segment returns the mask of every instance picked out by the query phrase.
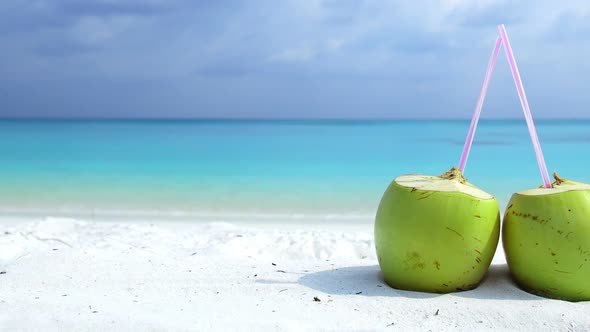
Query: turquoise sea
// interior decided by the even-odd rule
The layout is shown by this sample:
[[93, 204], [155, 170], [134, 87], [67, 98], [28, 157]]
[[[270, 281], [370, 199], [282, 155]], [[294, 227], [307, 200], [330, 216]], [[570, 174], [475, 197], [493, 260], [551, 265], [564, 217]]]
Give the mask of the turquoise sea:
[[[322, 220], [326, 221], [371, 220], [383, 192], [392, 179], [405, 173], [440, 175], [458, 162], [470, 121], [233, 121], [219, 120], [67, 121], [0, 121], [0, 212], [5, 216], [59, 216], [92, 218], [181, 219], [199, 221], [231, 221]], [[481, 120], [465, 174], [469, 181], [497, 197], [503, 208], [513, 192], [540, 186], [542, 182], [524, 120], [504, 121]], [[538, 131], [550, 172], [556, 171], [565, 178], [590, 184], [590, 121], [552, 121], [537, 121]]]

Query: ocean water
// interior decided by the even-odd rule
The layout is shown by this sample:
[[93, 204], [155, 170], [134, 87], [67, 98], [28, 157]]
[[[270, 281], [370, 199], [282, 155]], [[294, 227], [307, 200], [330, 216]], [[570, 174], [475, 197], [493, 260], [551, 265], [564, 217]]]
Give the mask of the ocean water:
[[[316, 220], [320, 221], [371, 220], [384, 191], [394, 177], [405, 174], [440, 175], [458, 163], [469, 121], [0, 121], [0, 213], [5, 216], [61, 216], [91, 218], [182, 219], [197, 221], [237, 221]], [[470, 182], [496, 196], [503, 208], [513, 192], [540, 186], [542, 182], [524, 120], [506, 121], [481, 120], [465, 174]], [[590, 183], [590, 121], [553, 121], [537, 121], [538, 131], [550, 172], [556, 171], [566, 179]]]

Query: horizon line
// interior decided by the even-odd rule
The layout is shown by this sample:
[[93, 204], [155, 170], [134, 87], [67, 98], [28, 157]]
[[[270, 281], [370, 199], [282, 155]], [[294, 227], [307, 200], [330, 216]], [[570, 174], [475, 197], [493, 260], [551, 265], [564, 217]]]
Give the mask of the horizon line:
[[[114, 121], [183, 121], [205, 122], [207, 121], [216, 122], [228, 121], [241, 122], [334, 122], [370, 122], [385, 121], [392, 122], [397, 121], [401, 122], [436, 121], [470, 121], [472, 118], [271, 118], [253, 117], [249, 118], [233, 117], [0, 117], [0, 121], [96, 121], [103, 121], [107, 122]], [[590, 121], [590, 117], [562, 117], [538, 117], [534, 121]], [[493, 118], [481, 119], [487, 121], [515, 121], [520, 120], [524, 121], [523, 117], [512, 117], [508, 118]]]

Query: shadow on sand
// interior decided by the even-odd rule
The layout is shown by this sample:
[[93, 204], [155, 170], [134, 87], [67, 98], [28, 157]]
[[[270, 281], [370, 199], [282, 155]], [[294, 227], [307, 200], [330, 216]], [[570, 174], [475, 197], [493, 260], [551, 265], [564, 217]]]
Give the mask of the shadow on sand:
[[539, 300], [543, 298], [521, 290], [512, 279], [507, 264], [497, 264], [491, 266], [481, 284], [475, 289], [469, 291], [454, 293], [454, 294], [459, 297], [479, 299], [502, 300]]
[[[384, 281], [378, 265], [368, 266], [346, 267], [307, 274], [299, 278], [298, 284], [329, 294], [339, 295], [403, 297], [421, 299], [433, 298], [444, 294], [435, 294], [400, 290], [389, 287]], [[506, 264], [500, 264], [491, 266], [482, 283], [475, 289], [469, 291], [450, 293], [454, 296], [466, 298], [496, 300], [539, 300], [539, 297], [528, 293], [518, 288], [511, 279], [508, 268]]]
[[384, 281], [378, 265], [368, 266], [347, 267], [307, 274], [301, 277], [298, 281], [299, 284], [328, 294], [337, 295], [370, 296], [381, 296], [402, 297], [422, 299], [440, 296], [440, 294], [434, 294], [399, 290], [389, 287]]

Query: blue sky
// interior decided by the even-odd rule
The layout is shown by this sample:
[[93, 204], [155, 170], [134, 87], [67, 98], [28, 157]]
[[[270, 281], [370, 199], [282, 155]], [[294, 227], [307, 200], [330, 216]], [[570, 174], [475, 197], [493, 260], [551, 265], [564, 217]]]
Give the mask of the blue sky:
[[[0, 8], [0, 117], [55, 117], [326, 118], [469, 118], [473, 110], [487, 61], [497, 35], [496, 24], [506, 24], [533, 112], [537, 118], [590, 118], [590, 96], [586, 89], [590, 74], [590, 2], [584, 1], [492, 1], [448, 0], [444, 1], [264, 0], [251, 1], [205, 0], [2, 0]], [[522, 113], [505, 58], [502, 52], [484, 109], [484, 118], [522, 118]]]

